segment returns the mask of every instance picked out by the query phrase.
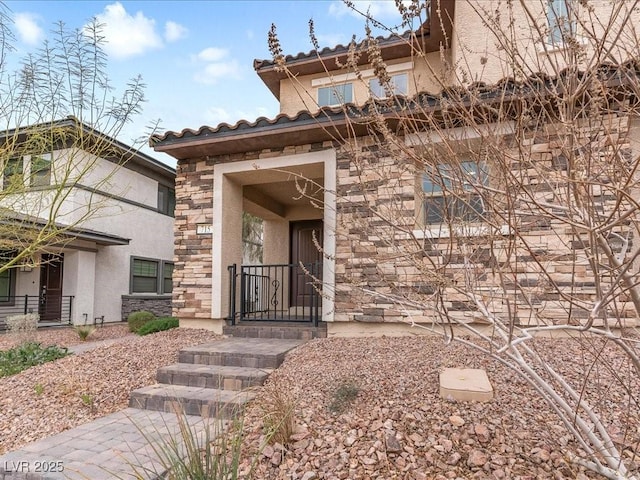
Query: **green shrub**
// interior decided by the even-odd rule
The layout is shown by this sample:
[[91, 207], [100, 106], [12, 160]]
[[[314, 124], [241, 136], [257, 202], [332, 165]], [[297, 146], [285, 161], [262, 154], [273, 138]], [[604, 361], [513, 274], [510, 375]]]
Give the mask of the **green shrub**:
[[129, 331], [136, 333], [142, 326], [156, 318], [154, 314], [148, 311], [138, 311], [130, 314], [127, 319], [129, 328]]
[[157, 332], [168, 330], [179, 326], [179, 320], [174, 317], [162, 317], [154, 319], [148, 322], [138, 329], [136, 333], [141, 336]]
[[52, 361], [69, 355], [67, 348], [55, 346], [42, 347], [40, 343], [29, 342], [5, 351], [0, 351], [0, 377], [10, 376], [18, 373], [30, 367]]

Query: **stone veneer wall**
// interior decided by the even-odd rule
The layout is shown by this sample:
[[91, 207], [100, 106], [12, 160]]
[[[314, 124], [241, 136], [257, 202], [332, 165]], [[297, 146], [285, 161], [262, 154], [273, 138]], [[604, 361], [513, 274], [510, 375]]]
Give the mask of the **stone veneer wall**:
[[175, 240], [173, 284], [173, 315], [182, 319], [211, 320], [212, 276], [212, 235], [197, 235], [196, 230], [198, 224], [211, 224], [213, 213], [213, 181], [215, 164], [238, 161], [255, 160], [287, 155], [302, 154], [332, 148], [332, 142], [320, 143], [286, 147], [282, 149], [271, 149], [258, 152], [251, 152], [188, 160], [178, 162], [176, 180]]
[[[419, 174], [412, 162], [404, 160], [402, 155], [381, 150], [371, 138], [358, 138], [356, 157], [350, 146], [339, 147], [331, 142], [179, 162], [177, 172], [177, 193], [173, 314], [180, 318], [211, 319], [211, 236], [196, 235], [196, 224], [212, 222], [213, 172], [216, 163], [249, 160], [335, 148], [337, 160], [337, 222], [335, 264], [336, 289], [334, 318], [336, 322], [428, 322], [436, 319], [437, 312], [445, 308], [450, 316], [464, 321], [482, 321], [465, 295], [450, 289], [445, 291], [440, 304], [432, 305], [429, 299], [439, 280], [424, 257], [432, 261], [448, 281], [462, 282], [465, 270], [459, 242], [446, 238], [420, 241], [389, 226], [387, 218], [411, 231], [415, 226], [421, 201], [415, 194], [420, 189]], [[527, 245], [519, 244], [513, 278], [501, 296], [491, 301], [492, 311], [497, 314], [507, 314], [506, 297], [511, 303], [512, 313], [520, 324], [541, 323], [564, 323], [579, 319], [585, 313], [573, 311], [573, 319], [568, 318], [567, 307], [556, 290], [548, 288], [538, 270], [538, 262], [544, 262], [552, 280], [562, 288], [577, 286], [579, 295], [590, 298], [594, 295], [594, 280], [585, 258], [574, 265], [573, 258], [583, 256], [581, 241], [570, 234], [556, 236], [560, 226], [548, 221], [528, 218], [520, 230]], [[494, 288], [499, 280], [491, 271], [511, 241], [508, 235], [466, 237], [465, 248], [471, 249], [479, 288]], [[531, 145], [531, 161], [546, 165], [547, 171], [556, 173], [560, 136], [538, 136], [533, 131], [528, 141]], [[541, 199], [546, 195], [545, 189], [535, 187], [543, 183], [536, 176], [544, 175], [545, 169], [513, 164], [513, 171], [523, 176]], [[613, 118], [607, 120], [618, 141], [617, 147], [627, 148], [629, 118]], [[427, 308], [400, 308], [384, 295], [397, 295], [421, 301]], [[619, 312], [631, 320], [635, 314], [623, 297]], [[363, 295], [363, 289], [371, 291], [377, 295]], [[594, 130], [585, 129], [585, 135], [594, 135]]]
[[159, 317], [172, 316], [172, 300], [170, 296], [150, 296], [126, 295], [122, 297], [122, 321], [126, 321], [129, 315], [134, 312], [143, 310], [148, 311]]
[[211, 235], [196, 234], [198, 224], [212, 224], [213, 175], [214, 161], [209, 159], [192, 159], [192, 161], [178, 161], [176, 176], [176, 201], [174, 231], [173, 313], [173, 317], [193, 319], [209, 319], [211, 310], [211, 282], [212, 260], [211, 256], [212, 242]]
[[[512, 315], [520, 325], [563, 324], [583, 321], [589, 312], [574, 308], [570, 311], [559, 291], [567, 292], [591, 302], [597, 293], [594, 277], [586, 257], [584, 237], [569, 230], [566, 222], [534, 215], [519, 217], [521, 238], [514, 244], [508, 228], [491, 236], [470, 235], [463, 239], [451, 238], [418, 239], [389, 226], [386, 219], [406, 227], [408, 232], [421, 228], [415, 226], [421, 200], [415, 193], [421, 189], [419, 175], [412, 163], [402, 160], [402, 154], [380, 151], [369, 139], [359, 139], [358, 151], [341, 150], [337, 156], [337, 213], [335, 321], [392, 322], [404, 321], [431, 322], [445, 309], [451, 317], [468, 322], [483, 322], [467, 295], [445, 285], [465, 285], [465, 260], [460, 248], [465, 248], [473, 266], [477, 292], [482, 292], [493, 313], [504, 316]], [[566, 168], [562, 169], [561, 154], [563, 139], [561, 126], [548, 125], [545, 133], [531, 131], [524, 143], [531, 146], [530, 164], [511, 163], [512, 174], [522, 177], [538, 201], [548, 199], [550, 188], [566, 188]], [[623, 157], [631, 152], [628, 137], [629, 117], [611, 115], [598, 119], [586, 119], [581, 133], [584, 142], [594, 142], [602, 153], [603, 131], [613, 142], [608, 153], [619, 151]], [[637, 320], [629, 298], [622, 294], [616, 308], [625, 325], [634, 325]], [[393, 295], [417, 301], [425, 307], [400, 308], [388, 298]], [[500, 277], [495, 272], [502, 262], [509, 262], [510, 278]], [[594, 193], [610, 204], [616, 199], [604, 190]], [[432, 295], [441, 287], [443, 293], [440, 297]], [[540, 272], [543, 264], [550, 277]], [[516, 248], [508, 255], [508, 247]]]

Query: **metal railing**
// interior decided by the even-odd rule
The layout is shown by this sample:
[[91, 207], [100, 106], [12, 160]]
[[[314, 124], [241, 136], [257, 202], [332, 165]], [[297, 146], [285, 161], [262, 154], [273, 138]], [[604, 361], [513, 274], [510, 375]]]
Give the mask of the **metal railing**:
[[10, 296], [0, 297], [0, 330], [6, 329], [6, 318], [15, 315], [34, 313], [40, 314], [40, 324], [71, 324], [73, 302], [74, 296], [65, 296], [45, 299], [44, 297], [36, 295], [25, 295], [21, 296]]
[[[237, 321], [276, 321], [309, 322], [317, 326], [321, 314], [322, 300], [318, 287], [322, 277], [322, 263], [303, 264], [247, 265], [241, 265], [239, 270], [236, 264], [228, 266], [229, 276], [229, 314], [227, 319], [233, 325]], [[238, 289], [238, 277], [240, 281]]]

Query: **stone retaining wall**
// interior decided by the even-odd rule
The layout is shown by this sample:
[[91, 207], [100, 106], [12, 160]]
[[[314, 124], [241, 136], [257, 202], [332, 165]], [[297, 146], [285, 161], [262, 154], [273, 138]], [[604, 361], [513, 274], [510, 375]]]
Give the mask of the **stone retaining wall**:
[[143, 310], [148, 311], [159, 317], [172, 316], [172, 301], [171, 296], [132, 296], [122, 296], [122, 321], [126, 321], [129, 315], [134, 312]]

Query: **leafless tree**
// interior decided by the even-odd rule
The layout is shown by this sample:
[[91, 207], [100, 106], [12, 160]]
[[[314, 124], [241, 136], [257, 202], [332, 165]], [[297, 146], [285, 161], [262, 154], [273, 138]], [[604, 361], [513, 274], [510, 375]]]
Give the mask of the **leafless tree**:
[[[56, 25], [50, 36], [37, 51], [19, 59], [14, 53], [10, 12], [0, 4], [0, 235], [0, 248], [3, 252], [0, 272], [18, 265], [32, 265], [36, 260], [36, 253], [72, 240], [71, 231], [99, 212], [106, 202], [98, 192], [105, 189], [117, 194], [127, 187], [115, 183], [114, 172], [134, 154], [136, 147], [143, 144], [144, 139], [132, 142], [136, 146], [126, 147], [116, 141], [127, 124], [141, 112], [145, 86], [140, 77], [130, 80], [119, 94], [115, 91], [107, 75], [107, 59], [102, 47], [104, 43], [100, 25], [94, 20], [82, 28], [70, 29], [62, 23]], [[98, 167], [100, 158], [112, 160], [113, 168]], [[78, 187], [82, 187], [82, 195], [78, 195]]]
[[[638, 337], [633, 327], [640, 317], [639, 259], [640, 199], [640, 38], [638, 34], [638, 2], [469, 1], [455, 3], [476, 19], [486, 40], [482, 45], [466, 43], [462, 32], [454, 29], [455, 38], [445, 38], [437, 68], [427, 60], [418, 26], [425, 24], [425, 12], [441, 12], [438, 2], [396, 2], [404, 19], [400, 31], [388, 30], [411, 46], [411, 60], [424, 63], [432, 79], [432, 89], [409, 98], [397, 96], [371, 25], [382, 26], [363, 11], [367, 26], [363, 42], [352, 42], [343, 67], [361, 80], [362, 64], [373, 71], [387, 94], [360, 106], [343, 105], [346, 128], [326, 127], [327, 134], [335, 139], [340, 158], [347, 159], [351, 184], [337, 184], [337, 245], [371, 249], [369, 255], [336, 255], [336, 285], [322, 287], [334, 297], [337, 309], [349, 300], [360, 305], [352, 320], [368, 310], [384, 310], [380, 319], [408, 322], [489, 355], [523, 377], [560, 417], [585, 454], [572, 460], [608, 478], [638, 478], [624, 451], [637, 452], [640, 399]], [[575, 349], [578, 376], [569, 373], [548, 348], [539, 347], [536, 338], [561, 332]], [[274, 60], [285, 72], [288, 68], [274, 28], [269, 39]], [[550, 26], [548, 5], [561, 4], [565, 11], [557, 11]], [[457, 40], [459, 56], [453, 58], [449, 48]], [[301, 97], [311, 103], [308, 92], [300, 90]]]

